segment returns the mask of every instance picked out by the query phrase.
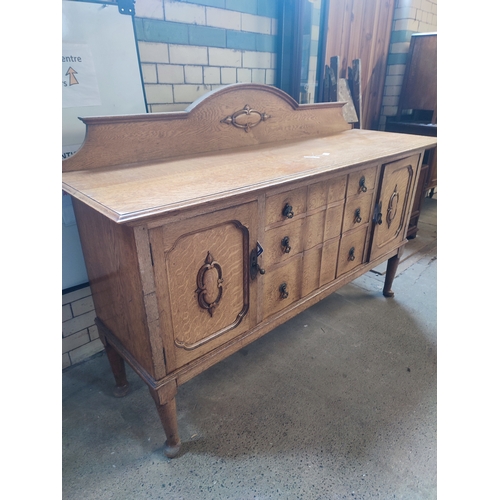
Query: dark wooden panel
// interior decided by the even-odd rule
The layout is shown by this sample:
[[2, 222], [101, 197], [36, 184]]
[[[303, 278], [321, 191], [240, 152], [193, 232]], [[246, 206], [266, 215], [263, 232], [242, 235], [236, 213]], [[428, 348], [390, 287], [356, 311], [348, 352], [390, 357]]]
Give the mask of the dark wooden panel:
[[398, 114], [405, 110], [432, 110], [434, 114], [432, 122], [437, 123], [436, 111], [437, 109], [437, 34], [416, 34], [412, 35], [400, 100]]
[[361, 128], [377, 129], [383, 93], [395, 0], [331, 0], [325, 58], [324, 65], [329, 65], [331, 57], [339, 56], [339, 78], [347, 78], [347, 68], [352, 65], [353, 60], [360, 59], [362, 71], [361, 84], [362, 94], [362, 113]]

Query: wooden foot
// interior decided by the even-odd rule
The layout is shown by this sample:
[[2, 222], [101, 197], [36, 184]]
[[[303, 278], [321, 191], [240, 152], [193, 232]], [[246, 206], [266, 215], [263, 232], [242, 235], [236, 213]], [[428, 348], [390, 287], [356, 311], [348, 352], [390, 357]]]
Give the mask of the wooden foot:
[[167, 438], [164, 447], [163, 454], [169, 458], [173, 458], [177, 456], [180, 450], [181, 442], [178, 432], [177, 416], [175, 396], [170, 397], [172, 398], [162, 404], [159, 399], [159, 396], [156, 391], [150, 388], [150, 391], [156, 404], [157, 410]]
[[394, 293], [391, 288], [396, 274], [399, 262], [399, 255], [395, 255], [388, 260], [386, 274], [383, 291], [383, 295], [386, 297], [394, 297]]
[[113, 391], [114, 397], [124, 397], [128, 392], [129, 388], [129, 384], [127, 380], [125, 367], [125, 363], [123, 359], [114, 348], [107, 341], [105, 344], [105, 349], [111, 368], [112, 372], [114, 376], [116, 385]]

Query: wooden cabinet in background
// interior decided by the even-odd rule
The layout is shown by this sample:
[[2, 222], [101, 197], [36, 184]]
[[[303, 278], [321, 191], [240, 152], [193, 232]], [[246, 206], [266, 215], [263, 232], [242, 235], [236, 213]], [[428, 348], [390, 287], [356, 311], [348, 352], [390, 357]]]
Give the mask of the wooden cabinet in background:
[[238, 83], [207, 94], [185, 112], [83, 119], [87, 126], [86, 140], [80, 151], [63, 162], [63, 189], [72, 196], [97, 316], [96, 321], [116, 382], [115, 392], [119, 397], [127, 393], [126, 361], [147, 384], [156, 403], [167, 438], [165, 454], [173, 458], [180, 448], [175, 401], [177, 387], [386, 260], [389, 266], [383, 294], [392, 297], [391, 287], [403, 246], [424, 151], [435, 144], [434, 138], [352, 129], [342, 117], [342, 103], [326, 103], [300, 106], [285, 93], [271, 86]]
[[[437, 137], [437, 33], [417, 33], [412, 35], [406, 65], [396, 116], [387, 118], [386, 131], [401, 133], [422, 135]], [[418, 229], [418, 221], [423, 200], [427, 191], [432, 194], [434, 189], [437, 185], [437, 146], [426, 151], [420, 175], [407, 233], [408, 239], [416, 236]]]

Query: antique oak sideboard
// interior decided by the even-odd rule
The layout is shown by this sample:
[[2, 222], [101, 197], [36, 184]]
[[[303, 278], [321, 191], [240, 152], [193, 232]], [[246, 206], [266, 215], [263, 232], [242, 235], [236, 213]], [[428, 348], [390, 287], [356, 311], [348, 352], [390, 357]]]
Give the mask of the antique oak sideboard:
[[148, 385], [166, 434], [165, 455], [173, 458], [180, 449], [175, 400], [177, 387], [384, 261], [388, 262], [383, 294], [392, 297], [391, 288], [403, 246], [424, 150], [436, 145], [436, 138], [354, 129], [342, 119], [342, 102], [299, 105], [289, 96], [271, 85], [234, 84], [209, 93], [182, 112], [84, 118], [87, 129], [85, 142], [77, 153], [62, 163], [63, 189], [72, 197], [97, 316], [95, 320], [115, 378], [115, 395], [126, 395], [128, 384], [124, 368], [126, 361]]

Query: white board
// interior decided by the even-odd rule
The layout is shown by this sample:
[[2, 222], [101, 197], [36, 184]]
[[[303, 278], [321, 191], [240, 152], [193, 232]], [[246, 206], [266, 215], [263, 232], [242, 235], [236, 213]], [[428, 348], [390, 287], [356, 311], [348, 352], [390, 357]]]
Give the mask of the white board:
[[[85, 126], [78, 117], [146, 113], [146, 107], [133, 27], [133, 17], [119, 13], [117, 6], [66, 0], [62, 0], [62, 155], [63, 159], [75, 153], [83, 143], [85, 135]], [[63, 194], [62, 249], [62, 290], [86, 283], [88, 279], [70, 197]]]

